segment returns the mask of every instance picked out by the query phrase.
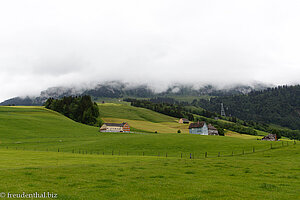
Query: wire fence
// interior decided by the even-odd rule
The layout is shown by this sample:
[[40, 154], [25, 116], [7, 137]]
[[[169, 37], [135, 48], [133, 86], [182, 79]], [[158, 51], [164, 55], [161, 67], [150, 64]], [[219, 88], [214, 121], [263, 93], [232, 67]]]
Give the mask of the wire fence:
[[272, 143], [264, 148], [260, 149], [253, 146], [246, 149], [232, 150], [231, 153], [219, 151], [211, 152], [207, 151], [201, 152], [180, 152], [175, 154], [173, 151], [172, 153], [164, 152], [151, 153], [144, 151], [139, 152], [125, 151], [118, 150], [104, 151], [100, 151], [92, 150], [77, 148], [69, 149], [67, 150], [63, 148], [45, 148], [47, 149], [36, 148], [16, 147], [2, 146], [2, 148], [14, 150], [21, 150], [47, 152], [62, 152], [76, 154], [86, 155], [119, 156], [139, 156], [143, 157], [146, 156], [167, 158], [194, 159], [201, 159], [210, 158], [225, 157], [240, 156], [258, 153], [286, 147], [297, 144], [296, 141], [290, 142], [287, 141], [285, 142], [282, 141], [281, 144], [279, 141], [275, 143]]

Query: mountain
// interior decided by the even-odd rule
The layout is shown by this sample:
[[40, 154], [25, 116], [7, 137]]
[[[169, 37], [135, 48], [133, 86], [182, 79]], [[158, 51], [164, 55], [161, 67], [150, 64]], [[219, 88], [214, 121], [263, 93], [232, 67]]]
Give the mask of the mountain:
[[0, 104], [1, 105], [9, 105], [28, 106], [39, 106], [46, 102], [47, 99], [51, 97], [54, 98], [61, 98], [65, 96], [73, 96], [80, 95], [84, 92], [82, 90], [78, 90], [74, 88], [58, 87], [51, 87], [44, 91], [42, 91], [38, 97], [32, 97], [28, 96], [24, 97], [17, 97], [9, 99], [1, 103]]
[[212, 85], [208, 85], [197, 88], [193, 85], [181, 84], [174, 84], [169, 86], [167, 90], [157, 93], [148, 85], [142, 84], [138, 85], [134, 85], [117, 81], [112, 81], [99, 84], [92, 88], [86, 89], [79, 89], [72, 87], [53, 87], [41, 92], [38, 97], [17, 97], [3, 101], [0, 105], [42, 105], [49, 97], [56, 98], [60, 98], [64, 96], [89, 95], [94, 97], [121, 98], [129, 97], [138, 98], [168, 97], [169, 96], [192, 96], [197, 97], [206, 95], [211, 96], [223, 96], [241, 94], [246, 94], [252, 91], [265, 89], [269, 86], [263, 84], [247, 85], [238, 85], [226, 88], [221, 89], [217, 87]]
[[210, 111], [220, 113], [221, 106], [219, 105], [223, 102], [225, 110], [227, 116], [234, 116], [244, 120], [250, 120], [267, 123], [271, 123], [279, 125], [293, 129], [300, 129], [300, 84], [295, 86], [281, 86], [273, 88], [269, 88], [263, 91], [253, 91], [247, 94], [243, 95], [224, 96], [220, 97], [210, 98], [210, 100], [205, 100], [201, 99], [193, 102], [194, 105], [201, 107]]

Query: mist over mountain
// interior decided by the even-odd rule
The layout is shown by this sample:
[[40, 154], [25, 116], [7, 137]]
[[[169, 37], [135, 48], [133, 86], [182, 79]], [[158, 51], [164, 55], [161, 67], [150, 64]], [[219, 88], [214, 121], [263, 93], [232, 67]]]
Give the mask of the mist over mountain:
[[90, 88], [80, 88], [74, 87], [52, 87], [45, 90], [41, 92], [39, 96], [34, 97], [30, 96], [12, 98], [4, 101], [0, 105], [42, 105], [49, 97], [56, 98], [60, 98], [64, 96], [70, 96], [89, 95], [95, 98], [99, 98], [103, 97], [110, 98], [123, 98], [127, 97], [142, 98], [149, 98], [163, 96], [191, 96], [198, 97], [206, 95], [213, 96], [222, 96], [231, 95], [246, 94], [252, 91], [258, 91], [263, 90], [271, 86], [259, 83], [251, 85], [239, 85], [229, 86], [225, 88], [221, 88], [217, 86], [209, 85], [202, 86], [198, 86], [190, 84], [181, 84], [179, 83], [170, 85], [165, 91], [157, 92], [153, 86], [145, 84], [135, 84], [118, 81], [111, 81], [109, 82], [100, 83]]

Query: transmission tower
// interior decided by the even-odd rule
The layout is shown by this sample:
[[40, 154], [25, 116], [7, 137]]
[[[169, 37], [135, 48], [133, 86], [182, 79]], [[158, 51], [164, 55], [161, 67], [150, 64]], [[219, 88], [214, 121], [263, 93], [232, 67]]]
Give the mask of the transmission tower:
[[226, 116], [224, 108], [223, 103], [221, 103], [221, 116], [225, 116], [224, 117]]

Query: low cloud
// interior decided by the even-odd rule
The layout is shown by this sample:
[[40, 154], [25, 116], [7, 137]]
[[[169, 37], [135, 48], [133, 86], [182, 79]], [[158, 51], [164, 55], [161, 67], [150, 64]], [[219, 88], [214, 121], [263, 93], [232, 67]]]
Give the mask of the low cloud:
[[43, 1], [31, 0], [27, 1], [15, 0], [0, 3], [0, 23], [1, 27], [0, 38], [0, 101], [16, 96], [29, 95], [39, 95], [40, 91], [49, 87], [60, 86], [90, 87], [95, 85], [99, 82], [118, 80], [134, 84], [146, 84], [152, 87], [157, 91], [161, 91], [171, 84], [182, 83], [191, 84], [197, 87], [207, 84], [213, 84], [222, 87], [238, 84], [252, 84], [256, 82], [262, 82], [270, 84], [299, 84], [300, 70], [300, 37], [300, 29], [298, 25], [300, 18], [298, 10], [300, 6], [299, 1], [273, 1], [269, 0], [239, 1], [174, 1], [150, 1], [144, 2], [131, 0], [127, 1], [59, 1], [55, 0]]

